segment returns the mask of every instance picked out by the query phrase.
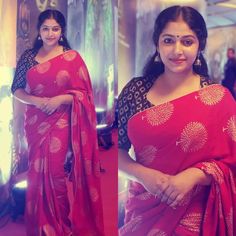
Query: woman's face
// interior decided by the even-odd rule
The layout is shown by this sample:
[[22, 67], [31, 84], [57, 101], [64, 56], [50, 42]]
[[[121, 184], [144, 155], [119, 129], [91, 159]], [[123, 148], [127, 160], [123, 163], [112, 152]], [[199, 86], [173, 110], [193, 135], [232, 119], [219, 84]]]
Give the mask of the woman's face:
[[161, 59], [164, 64], [165, 68], [165, 72], [170, 71], [168, 72], [181, 73], [188, 72], [192, 70], [192, 66], [197, 56], [199, 45], [198, 39], [196, 35], [182, 19], [180, 19], [175, 22], [169, 22], [164, 29], [159, 38], [158, 46], [157, 50], [159, 51]]
[[62, 31], [60, 26], [55, 19], [46, 19], [43, 23], [40, 28], [39, 33], [42, 39], [44, 45], [49, 46], [53, 46], [57, 45], [59, 40], [61, 36]]

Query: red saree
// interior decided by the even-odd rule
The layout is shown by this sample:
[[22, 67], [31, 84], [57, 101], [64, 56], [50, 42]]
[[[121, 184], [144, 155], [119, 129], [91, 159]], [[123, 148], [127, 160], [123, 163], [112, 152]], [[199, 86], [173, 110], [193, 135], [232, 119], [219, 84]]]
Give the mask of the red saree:
[[[61, 105], [59, 109], [49, 116], [33, 106], [27, 106], [25, 127], [29, 150], [29, 159], [28, 182], [26, 205], [26, 224], [28, 236], [68, 236], [73, 234], [73, 236], [103, 236], [103, 219], [100, 188], [99, 167], [99, 162], [97, 152], [96, 119], [95, 109], [93, 103], [91, 83], [87, 69], [81, 57], [76, 51], [70, 50], [46, 62], [32, 67], [27, 73], [27, 89], [30, 94], [42, 97], [51, 97], [63, 94], [71, 94], [73, 98], [72, 106], [68, 105]], [[70, 177], [73, 187], [73, 193], [68, 195], [66, 176], [64, 168], [65, 161], [68, 150], [72, 150], [73, 157], [72, 167]]]
[[120, 230], [120, 236], [193, 236], [197, 235], [208, 236], [231, 236], [236, 235], [236, 184], [235, 180], [236, 168], [236, 109], [235, 102], [230, 94], [221, 85], [212, 85], [174, 100], [163, 104], [152, 107], [134, 115], [128, 122], [128, 134], [134, 149], [136, 161], [144, 165], [153, 169], [159, 170], [167, 174], [174, 175], [190, 167], [195, 167], [201, 169], [213, 177], [211, 186], [196, 186], [184, 199], [175, 210], [145, 190], [141, 184], [131, 181], [129, 187], [129, 196], [126, 206], [125, 224]]

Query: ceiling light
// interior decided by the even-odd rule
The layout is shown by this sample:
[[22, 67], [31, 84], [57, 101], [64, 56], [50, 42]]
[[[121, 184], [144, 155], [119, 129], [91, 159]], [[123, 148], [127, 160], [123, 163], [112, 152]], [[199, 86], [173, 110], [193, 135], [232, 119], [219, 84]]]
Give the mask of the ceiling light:
[[236, 8], [236, 4], [226, 3], [218, 3], [215, 5], [219, 6], [231, 8]]

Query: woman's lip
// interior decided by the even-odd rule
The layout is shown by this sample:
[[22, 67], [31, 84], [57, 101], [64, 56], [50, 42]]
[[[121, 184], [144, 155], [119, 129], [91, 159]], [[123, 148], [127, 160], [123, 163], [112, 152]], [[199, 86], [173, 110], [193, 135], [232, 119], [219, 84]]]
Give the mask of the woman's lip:
[[185, 61], [187, 59], [169, 59], [172, 61]]
[[183, 59], [170, 59], [170, 61], [176, 64], [179, 64], [184, 62], [185, 61], [187, 60]]

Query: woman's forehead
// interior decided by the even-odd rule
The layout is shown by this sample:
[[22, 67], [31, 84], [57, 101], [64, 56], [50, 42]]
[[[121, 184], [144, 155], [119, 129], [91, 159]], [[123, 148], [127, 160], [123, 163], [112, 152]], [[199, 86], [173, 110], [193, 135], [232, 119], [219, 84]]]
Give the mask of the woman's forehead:
[[42, 24], [42, 25], [53, 26], [58, 26], [59, 24], [55, 19], [51, 18], [50, 19], [46, 19]]
[[175, 36], [182, 37], [188, 35], [196, 36], [195, 32], [192, 30], [190, 28], [186, 22], [182, 20], [177, 20], [179, 21], [171, 21], [167, 23], [161, 34], [161, 35], [166, 34], [174, 35]]

